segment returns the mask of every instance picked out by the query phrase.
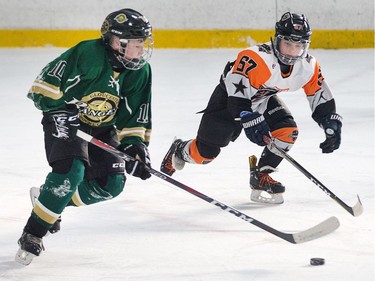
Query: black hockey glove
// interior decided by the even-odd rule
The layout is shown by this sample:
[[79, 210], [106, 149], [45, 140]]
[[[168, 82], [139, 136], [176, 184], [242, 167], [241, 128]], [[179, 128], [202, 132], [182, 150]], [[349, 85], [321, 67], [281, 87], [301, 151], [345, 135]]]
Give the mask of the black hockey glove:
[[330, 153], [339, 148], [341, 143], [341, 133], [342, 121], [341, 123], [342, 118], [339, 114], [335, 113], [332, 114], [328, 116], [327, 116], [322, 119], [321, 127], [323, 128], [325, 133], [326, 139], [323, 143], [320, 144], [320, 148], [322, 149], [322, 153]]
[[260, 146], [266, 146], [267, 144], [264, 139], [271, 136], [269, 127], [265, 120], [264, 116], [258, 112], [254, 112], [242, 111], [240, 114], [241, 119], [241, 123], [244, 129], [246, 135], [250, 140], [251, 141], [259, 145]]
[[140, 179], [145, 180], [151, 177], [151, 175], [147, 167], [146, 166], [150, 167], [151, 162], [150, 161], [150, 156], [148, 151], [147, 146], [142, 143], [139, 143], [135, 144], [131, 144], [127, 146], [123, 149], [124, 153], [136, 159], [136, 161], [126, 161], [125, 164], [126, 172], [131, 175], [137, 177], [142, 178]]
[[78, 108], [74, 105], [67, 105], [67, 108], [64, 110], [60, 110], [54, 111], [47, 113], [48, 119], [54, 123], [55, 127], [54, 127], [52, 135], [57, 138], [69, 141], [73, 140], [76, 136], [77, 130], [80, 125], [78, 114]]

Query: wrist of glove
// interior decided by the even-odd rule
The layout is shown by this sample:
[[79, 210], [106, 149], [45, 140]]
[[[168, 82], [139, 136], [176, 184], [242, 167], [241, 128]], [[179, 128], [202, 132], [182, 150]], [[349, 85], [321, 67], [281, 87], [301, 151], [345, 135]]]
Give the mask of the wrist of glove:
[[241, 124], [243, 127], [246, 135], [250, 140], [251, 141], [259, 145], [260, 146], [265, 146], [268, 144], [265, 140], [271, 136], [269, 127], [265, 120], [264, 116], [258, 112], [254, 112], [242, 111], [240, 114], [241, 120]]
[[322, 149], [322, 153], [330, 153], [339, 148], [341, 143], [341, 136], [342, 118], [339, 114], [335, 113], [332, 113], [322, 119], [321, 126], [324, 130], [326, 139], [325, 140], [325, 141], [320, 144], [320, 148]]
[[147, 147], [147, 146], [142, 143], [137, 143], [135, 144], [131, 144], [127, 146], [123, 149], [123, 152], [130, 156], [134, 158], [135, 160], [126, 161], [125, 164], [125, 168], [127, 173], [133, 176], [141, 178], [143, 180], [145, 180], [151, 177], [151, 175], [148, 168], [149, 168], [151, 164], [150, 157]]
[[76, 136], [77, 131], [80, 124], [77, 107], [74, 105], [67, 105], [67, 108], [62, 110], [58, 110], [46, 113], [48, 120], [54, 124], [54, 129], [53, 127], [52, 135], [55, 137], [63, 140], [72, 141]]

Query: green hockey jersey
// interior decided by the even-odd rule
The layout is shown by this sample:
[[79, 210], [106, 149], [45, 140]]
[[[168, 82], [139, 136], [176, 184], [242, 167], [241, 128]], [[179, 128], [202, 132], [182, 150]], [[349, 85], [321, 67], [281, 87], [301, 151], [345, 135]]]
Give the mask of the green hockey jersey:
[[109, 62], [106, 49], [101, 39], [96, 39], [82, 42], [69, 49], [47, 65], [36, 78], [28, 94], [29, 98], [33, 100], [36, 107], [44, 112], [65, 109], [66, 104], [76, 104], [79, 109], [79, 115], [81, 122], [90, 127], [96, 127], [115, 126], [119, 141], [123, 143], [130, 143], [143, 142], [148, 146], [151, 130], [151, 68], [149, 64], [138, 70], [130, 70], [126, 69], [120, 73], [114, 71]]

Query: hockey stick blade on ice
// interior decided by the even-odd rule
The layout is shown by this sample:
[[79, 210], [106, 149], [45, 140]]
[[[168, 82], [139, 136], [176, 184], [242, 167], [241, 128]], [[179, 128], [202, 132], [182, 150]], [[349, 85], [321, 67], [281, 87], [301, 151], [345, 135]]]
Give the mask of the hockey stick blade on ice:
[[357, 203], [352, 207], [349, 206], [345, 203], [331, 191], [315, 177], [296, 161], [286, 152], [282, 149], [276, 145], [273, 139], [270, 140], [270, 145], [277, 150], [284, 159], [285, 159], [295, 167], [301, 172], [311, 181], [316, 185], [325, 193], [331, 198], [334, 200], [342, 207], [348, 212], [355, 217], [360, 216], [363, 212], [363, 206], [359, 197], [359, 195], [357, 195]]
[[[338, 228], [340, 224], [336, 217], [331, 217], [320, 223], [306, 230], [295, 233], [285, 233], [277, 230], [245, 214], [236, 209], [197, 191], [190, 187], [150, 167], [147, 167], [149, 171], [152, 175], [170, 183], [171, 184], [182, 189], [195, 196], [237, 217], [262, 229], [288, 242], [295, 244], [302, 243], [316, 239], [326, 235], [332, 232]], [[77, 136], [86, 141], [108, 152], [121, 158], [126, 161], [134, 161], [134, 158], [99, 140], [84, 132], [77, 130]]]

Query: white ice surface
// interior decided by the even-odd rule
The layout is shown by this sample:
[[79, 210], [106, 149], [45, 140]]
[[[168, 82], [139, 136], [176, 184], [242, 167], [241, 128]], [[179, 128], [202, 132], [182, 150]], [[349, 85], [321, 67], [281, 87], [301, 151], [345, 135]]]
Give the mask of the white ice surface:
[[[276, 206], [268, 206], [250, 202], [248, 156], [252, 154], [259, 156], [261, 149], [247, 140], [243, 133], [236, 142], [226, 147], [215, 161], [205, 166], [189, 165], [181, 172], [175, 174], [174, 178], [267, 224], [285, 232], [296, 232], [310, 227], [331, 216], [336, 216], [341, 222], [340, 228], [332, 234], [308, 243], [296, 245], [288, 243], [207, 203], [202, 200], [155, 177], [145, 182], [129, 176], [124, 193], [112, 201], [79, 208], [68, 208], [63, 212], [62, 232], [44, 238], [46, 250], [27, 267], [22, 267], [14, 262], [18, 239], [31, 211], [29, 188], [43, 183], [49, 169], [45, 159], [40, 113], [25, 96], [30, 85], [43, 66], [64, 50], [55, 48], [40, 49], [0, 49], [0, 96], [2, 117], [0, 121], [0, 280], [45, 281], [102, 281], [106, 280], [173, 281], [255, 280], [260, 281], [331, 281], [374, 280], [374, 100], [374, 50], [311, 50], [321, 63], [324, 75], [336, 98], [338, 112], [344, 117], [341, 149], [331, 154], [321, 154], [319, 147], [324, 138], [323, 132], [312, 119], [308, 103], [302, 91], [281, 95], [293, 113], [300, 130], [300, 137], [289, 154], [351, 207], [359, 194], [364, 206], [364, 214], [354, 218], [285, 160], [279, 167], [281, 171], [273, 176], [286, 185], [285, 204]], [[237, 49], [223, 50], [156, 50], [151, 61], [153, 68], [153, 131], [150, 149], [153, 167], [157, 169], [174, 136], [185, 139], [194, 138], [201, 118], [195, 113], [204, 108], [227, 61], [235, 58]], [[322, 257], [327, 260], [324, 266], [309, 266], [310, 257]]]

